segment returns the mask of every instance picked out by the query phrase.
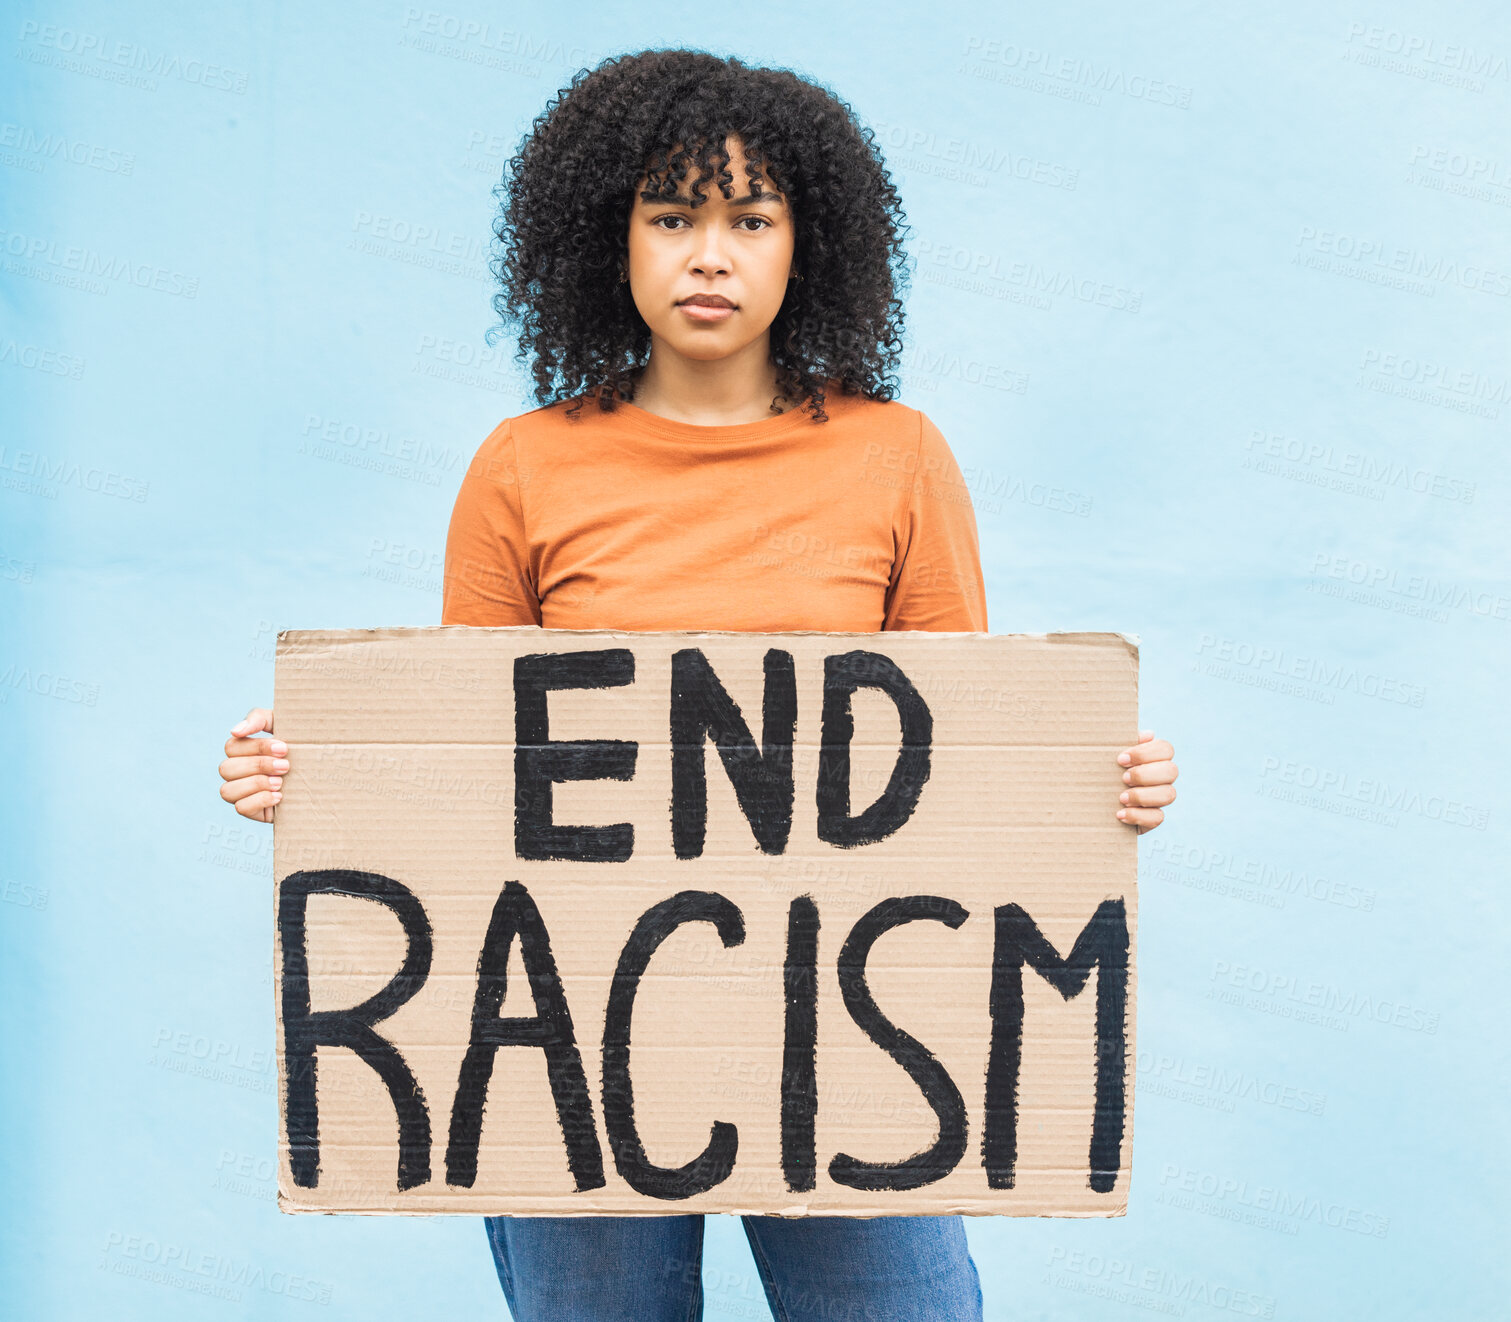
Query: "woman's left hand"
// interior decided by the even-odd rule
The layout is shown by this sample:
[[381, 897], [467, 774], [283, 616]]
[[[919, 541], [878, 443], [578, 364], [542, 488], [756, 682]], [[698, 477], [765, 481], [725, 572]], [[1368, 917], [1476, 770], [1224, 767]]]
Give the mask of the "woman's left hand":
[[1177, 797], [1173, 785], [1179, 771], [1172, 759], [1174, 749], [1168, 742], [1154, 739], [1153, 731], [1140, 731], [1138, 744], [1123, 751], [1117, 758], [1118, 764], [1124, 767], [1123, 780], [1127, 788], [1119, 795], [1120, 808], [1116, 814], [1118, 819], [1136, 827], [1140, 835], [1160, 825], [1164, 818], [1163, 808]]

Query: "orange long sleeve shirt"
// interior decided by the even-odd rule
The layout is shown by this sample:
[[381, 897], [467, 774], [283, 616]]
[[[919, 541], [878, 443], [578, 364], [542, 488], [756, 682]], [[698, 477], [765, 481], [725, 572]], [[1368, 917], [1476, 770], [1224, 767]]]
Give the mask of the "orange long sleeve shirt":
[[968, 489], [943, 435], [923, 412], [900, 403], [834, 393], [825, 400], [829, 421], [816, 425], [802, 408], [747, 424], [705, 426], [670, 420], [623, 401], [608, 415], [589, 399], [576, 422], [565, 418], [566, 401], [502, 421], [480, 446], [461, 483], [449, 527], [443, 579], [442, 624], [653, 630], [987, 631], [987, 611], [976, 524]]

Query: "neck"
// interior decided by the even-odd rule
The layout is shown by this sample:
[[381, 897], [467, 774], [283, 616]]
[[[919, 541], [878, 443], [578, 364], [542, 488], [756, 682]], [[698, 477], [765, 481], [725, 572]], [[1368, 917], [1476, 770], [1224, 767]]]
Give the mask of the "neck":
[[[762, 420], [774, 416], [772, 405], [777, 392], [775, 367], [769, 362], [768, 345], [759, 341], [748, 347], [757, 353], [740, 352], [715, 361], [694, 360], [669, 352], [658, 353], [655, 344], [646, 366], [634, 377], [634, 405], [660, 416], [697, 425], [729, 425]], [[781, 413], [796, 406], [797, 402], [780, 397], [774, 400]]]

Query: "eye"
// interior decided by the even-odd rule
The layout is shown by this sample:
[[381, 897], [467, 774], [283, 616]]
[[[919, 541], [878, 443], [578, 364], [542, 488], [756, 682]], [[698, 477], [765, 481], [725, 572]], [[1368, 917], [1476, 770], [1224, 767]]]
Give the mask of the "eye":
[[[759, 227], [771, 227], [772, 222], [768, 219], [758, 215], [753, 214], [742, 217], [737, 223], [737, 225], [743, 225], [745, 221], [753, 220], [759, 222]], [[758, 232], [758, 230], [754, 230], [749, 232]]]
[[652, 222], [653, 227], [668, 227], [662, 226], [662, 222], [667, 220], [685, 222], [687, 218], [673, 213], [669, 213], [657, 218]]

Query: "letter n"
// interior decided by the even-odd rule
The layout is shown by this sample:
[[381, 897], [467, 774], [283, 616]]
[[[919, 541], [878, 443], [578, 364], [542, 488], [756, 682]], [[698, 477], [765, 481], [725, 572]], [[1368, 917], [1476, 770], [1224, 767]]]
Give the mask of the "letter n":
[[761, 851], [780, 855], [786, 847], [792, 823], [794, 794], [792, 751], [797, 715], [797, 701], [794, 662], [791, 653], [773, 647], [765, 653], [762, 746], [758, 749], [740, 708], [724, 688], [700, 648], [686, 648], [673, 653], [671, 690], [672, 810], [674, 849], [679, 860], [700, 857], [704, 846], [707, 812], [704, 741], [711, 737]]

